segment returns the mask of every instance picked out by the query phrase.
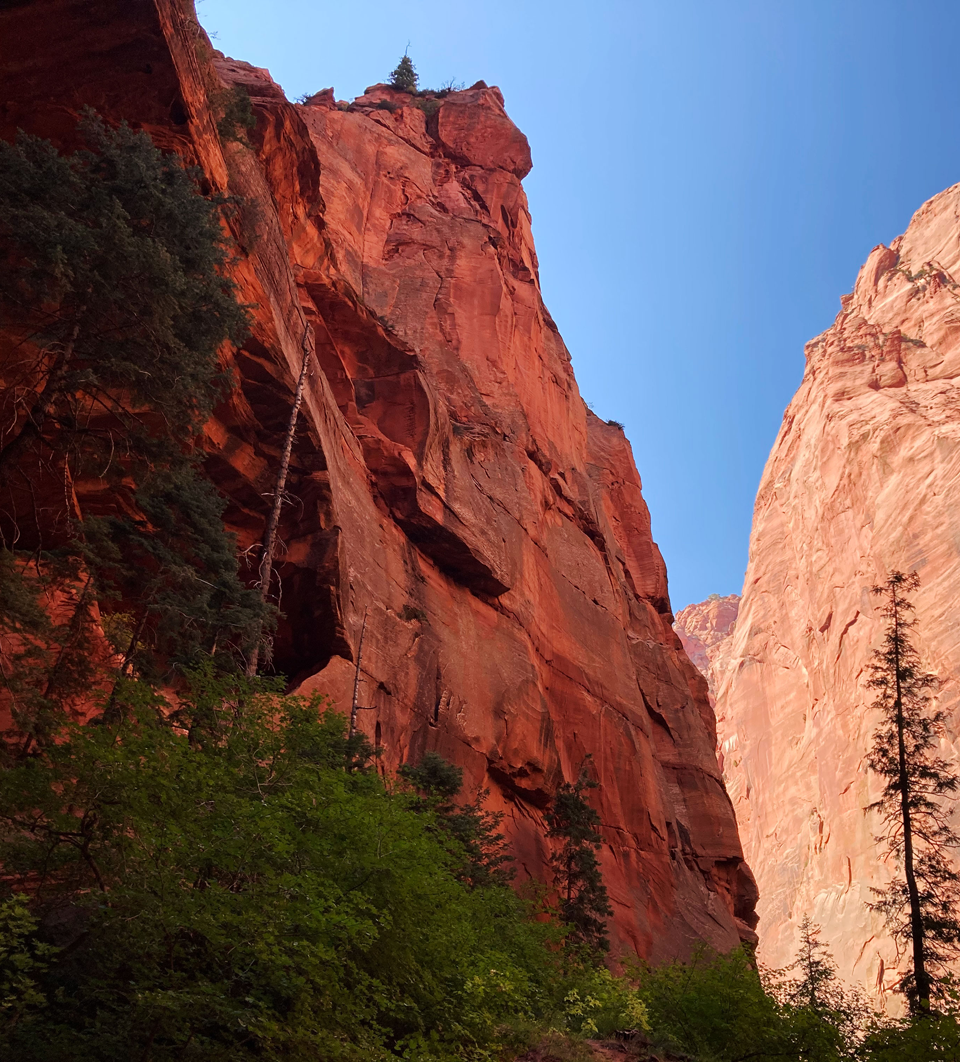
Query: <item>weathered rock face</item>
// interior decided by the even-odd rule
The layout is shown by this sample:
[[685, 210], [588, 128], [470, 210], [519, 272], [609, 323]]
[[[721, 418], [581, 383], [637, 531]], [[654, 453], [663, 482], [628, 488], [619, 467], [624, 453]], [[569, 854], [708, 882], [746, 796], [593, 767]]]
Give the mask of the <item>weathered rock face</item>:
[[[755, 894], [714, 752], [715, 728], [705, 683], [686, 658], [672, 629], [666, 579], [629, 446], [621, 431], [592, 416], [578, 394], [567, 351], [540, 297], [529, 213], [520, 180], [531, 168], [528, 142], [506, 116], [500, 92], [484, 86], [420, 101], [378, 85], [347, 107], [326, 91], [294, 107], [264, 71], [213, 55], [188, 6], [164, 0], [97, 5], [46, 0], [0, 12], [3, 98], [17, 100], [3, 113], [2, 136], [17, 126], [66, 142], [78, 107], [88, 101], [112, 118], [125, 117], [202, 167], [211, 187], [245, 199], [229, 221], [242, 253], [235, 271], [243, 299], [255, 307], [254, 333], [234, 359], [240, 386], [207, 428], [208, 470], [230, 501], [227, 517], [245, 548], [259, 542], [303, 345], [315, 354], [300, 421], [281, 530], [282, 621], [274, 659], [299, 689], [323, 691], [348, 710], [361, 638], [359, 719], [389, 769], [432, 748], [464, 767], [470, 793], [489, 787], [491, 807], [502, 809], [523, 872], [544, 878], [543, 811], [561, 780], [574, 778], [586, 760], [597, 778], [604, 837], [603, 866], [614, 905], [616, 946], [655, 958], [675, 955], [699, 938], [724, 948], [753, 933]], [[225, 90], [247, 92], [257, 118], [249, 144], [217, 136], [216, 119]], [[82, 64], [72, 63], [76, 40], [86, 42]]]
[[715, 701], [718, 687], [728, 668], [731, 637], [735, 628], [740, 602], [740, 595], [729, 595], [724, 597], [714, 594], [703, 602], [689, 605], [677, 613], [674, 627], [688, 656], [706, 678], [711, 697]]
[[747, 854], [760, 882], [760, 956], [780, 966], [795, 954], [798, 922], [807, 914], [820, 925], [844, 976], [880, 993], [897, 981], [898, 959], [880, 918], [868, 910], [872, 887], [884, 885], [890, 874], [873, 840], [881, 825], [863, 810], [878, 795], [877, 779], [866, 772], [865, 759], [877, 720], [865, 684], [871, 651], [880, 641], [883, 627], [870, 589], [894, 569], [918, 570], [923, 585], [914, 598], [918, 620], [915, 639], [925, 664], [944, 682], [939, 699], [951, 722], [944, 754], [956, 764], [960, 750], [960, 631], [954, 614], [960, 567], [960, 322], [960, 185], [924, 204], [903, 236], [873, 250], [833, 326], [807, 346], [805, 379], [787, 411], [758, 493], [744, 593], [731, 646], [731, 662], [717, 696], [727, 782], [734, 800]]

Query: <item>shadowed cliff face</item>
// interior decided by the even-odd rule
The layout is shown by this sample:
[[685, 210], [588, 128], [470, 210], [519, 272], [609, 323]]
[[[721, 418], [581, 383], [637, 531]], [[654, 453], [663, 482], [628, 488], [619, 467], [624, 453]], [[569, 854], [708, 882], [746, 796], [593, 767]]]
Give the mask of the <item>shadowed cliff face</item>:
[[926, 202], [892, 245], [875, 247], [833, 326], [807, 345], [805, 377], [787, 412], [758, 490], [744, 594], [717, 705], [725, 756], [725, 775], [735, 802], [747, 853], [761, 886], [760, 958], [777, 966], [791, 960], [804, 914], [821, 924], [842, 974], [881, 996], [897, 982], [901, 965], [880, 917], [868, 911], [872, 887], [885, 885], [891, 875], [874, 840], [881, 824], [862, 810], [878, 797], [878, 780], [864, 765], [877, 721], [867, 666], [884, 630], [871, 589], [893, 569], [918, 570], [922, 587], [913, 598], [918, 622], [915, 640], [925, 666], [943, 681], [938, 701], [948, 715], [948, 737], [941, 751], [955, 765], [960, 757], [960, 635], [955, 608], [960, 567], [960, 185]]
[[[113, 118], [125, 117], [202, 168], [212, 189], [244, 198], [228, 221], [240, 249], [235, 278], [255, 317], [252, 336], [234, 359], [239, 388], [207, 427], [208, 470], [230, 501], [227, 517], [245, 549], [259, 543], [304, 342], [313, 352], [280, 533], [283, 619], [274, 660], [299, 689], [325, 691], [346, 711], [350, 707], [361, 629], [366, 619], [360, 674], [360, 726], [383, 751], [386, 770], [433, 748], [464, 768], [470, 794], [488, 787], [490, 807], [501, 809], [523, 873], [544, 879], [543, 811], [560, 781], [574, 778], [590, 754], [604, 834], [603, 867], [615, 910], [614, 949], [658, 958], [683, 954], [697, 938], [725, 948], [753, 935], [755, 892], [715, 757], [715, 727], [706, 687], [673, 634], [666, 581], [629, 445], [621, 431], [590, 414], [579, 395], [564, 344], [540, 297], [536, 260], [522, 178], [531, 168], [528, 142], [506, 116], [500, 92], [482, 85], [421, 102], [379, 85], [346, 108], [326, 92], [292, 106], [266, 72], [213, 54], [189, 7], [162, 0], [105, 5], [94, 20], [86, 4], [47, 0], [0, 12], [4, 96], [18, 101], [3, 114], [4, 137], [17, 125], [67, 143], [77, 108], [88, 102]], [[216, 135], [218, 100], [235, 85], [249, 94], [258, 121], [246, 144]], [[81, 64], [71, 63], [76, 40], [87, 47]]]

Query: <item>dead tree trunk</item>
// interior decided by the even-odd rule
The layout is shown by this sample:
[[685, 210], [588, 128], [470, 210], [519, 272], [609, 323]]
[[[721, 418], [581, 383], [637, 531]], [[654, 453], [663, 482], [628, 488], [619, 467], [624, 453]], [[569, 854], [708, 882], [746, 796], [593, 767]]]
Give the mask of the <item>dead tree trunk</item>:
[[[280, 466], [278, 472], [271, 511], [266, 525], [259, 568], [259, 580], [261, 600], [266, 603], [270, 589], [279, 522], [297, 422], [309, 366], [310, 348], [308, 341], [309, 331], [307, 326], [302, 341], [303, 359], [285, 436]], [[252, 678], [257, 672], [263, 637], [263, 620], [257, 624], [256, 640], [247, 663], [246, 676]]]
[[349, 736], [352, 737], [356, 730], [357, 713], [360, 709], [358, 703], [359, 687], [361, 670], [362, 652], [367, 616], [367, 610], [365, 609], [358, 646], [354, 688], [351, 709], [349, 729]]

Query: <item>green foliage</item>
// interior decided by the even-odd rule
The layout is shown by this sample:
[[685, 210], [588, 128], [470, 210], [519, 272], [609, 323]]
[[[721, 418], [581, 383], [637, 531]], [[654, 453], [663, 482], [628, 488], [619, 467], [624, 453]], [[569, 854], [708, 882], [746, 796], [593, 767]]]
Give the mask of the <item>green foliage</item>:
[[21, 893], [16, 893], [0, 903], [0, 1036], [11, 1033], [22, 1020], [27, 1019], [45, 1005], [47, 999], [39, 988], [37, 980], [47, 969], [48, 961], [57, 949], [36, 940], [37, 920], [30, 912], [26, 896]]
[[174, 157], [161, 154], [146, 135], [123, 126], [114, 131], [90, 113], [81, 128], [92, 148], [62, 157], [48, 141], [21, 134], [14, 145], [0, 143], [0, 287], [5, 323], [34, 345], [38, 357], [22, 365], [23, 381], [37, 396], [29, 417], [6, 429], [5, 449], [26, 430], [29, 443], [81, 459], [80, 472], [91, 464], [102, 469], [104, 453], [112, 452], [147, 461], [158, 447], [166, 455], [171, 435], [176, 442], [193, 436], [209, 414], [221, 383], [216, 351], [225, 340], [239, 341], [248, 322], [222, 269], [227, 259], [218, 220], [218, 203], [198, 194], [194, 178]]
[[654, 1039], [670, 1049], [682, 1052], [701, 1062], [773, 1062], [786, 1059], [831, 1062], [857, 1057], [858, 1031], [848, 1020], [850, 1006], [835, 988], [826, 989], [833, 976], [822, 979], [823, 969], [816, 968], [813, 981], [772, 976], [767, 991], [750, 955], [742, 948], [720, 956], [700, 947], [688, 964], [674, 963], [655, 969], [647, 967], [641, 971], [639, 993], [647, 1008]]
[[126, 667], [148, 680], [159, 681], [174, 668], [193, 666], [201, 656], [219, 650], [221, 665], [234, 654], [239, 661], [249, 644], [250, 633], [263, 611], [259, 593], [244, 588], [238, 578], [234, 538], [224, 533], [222, 517], [224, 503], [211, 484], [187, 464], [176, 468], [151, 470], [131, 497], [136, 515], [118, 514], [84, 520], [82, 550], [86, 570], [94, 575], [100, 608], [130, 609], [130, 639], [117, 647]]
[[640, 993], [648, 1011], [650, 1024], [656, 1037], [672, 1049], [683, 1051], [704, 1062], [729, 1062], [749, 1058], [760, 1060], [791, 1056], [784, 1053], [790, 1043], [777, 1002], [764, 991], [758, 974], [746, 952], [739, 948], [726, 956], [717, 955], [701, 947], [688, 964], [674, 963], [655, 968], [645, 967], [641, 972]]
[[504, 815], [483, 810], [483, 802], [489, 795], [489, 791], [483, 790], [475, 802], [468, 804], [458, 804], [453, 801], [462, 791], [463, 771], [434, 752], [427, 752], [417, 766], [405, 765], [400, 770], [400, 776], [420, 792], [419, 806], [434, 813], [437, 823], [451, 843], [452, 850], [459, 858], [457, 873], [460, 880], [472, 887], [507, 884], [513, 877], [512, 858], [507, 852], [505, 840], [499, 829]]
[[858, 994], [847, 989], [838, 979], [835, 965], [825, 945], [820, 939], [820, 928], [806, 916], [800, 924], [800, 948], [797, 960], [780, 973], [767, 975], [765, 987], [777, 1000], [792, 1020], [796, 1037], [808, 1052], [807, 1057], [846, 1058], [861, 1038], [870, 1016], [867, 1004]]
[[439, 110], [441, 106], [441, 100], [433, 98], [418, 98], [414, 100], [414, 105], [424, 113], [428, 119], [433, 117]]
[[[89, 693], [94, 671], [108, 663], [96, 650], [99, 615], [115, 612], [130, 619], [127, 644], [118, 648], [120, 673], [169, 678], [172, 669], [216, 650], [221, 665], [243, 655], [251, 630], [264, 620], [264, 607], [239, 581], [234, 542], [222, 525], [223, 502], [201, 474], [195, 438], [227, 383], [217, 358], [222, 343], [242, 340], [248, 319], [227, 276], [218, 200], [199, 195], [195, 176], [126, 125], [112, 130], [90, 112], [79, 127], [91, 147], [64, 157], [48, 142], [21, 134], [14, 145], [0, 143], [0, 314], [19, 351], [4, 393], [0, 464], [0, 531], [28, 549], [4, 552], [0, 569], [0, 625], [19, 636], [3, 662], [3, 679], [13, 699], [14, 721], [30, 742], [45, 739], [58, 714]], [[51, 470], [55, 479], [88, 485], [81, 512], [60, 487], [60, 509], [49, 507], [31, 525], [18, 510], [18, 494], [31, 491], [31, 469]]]
[[923, 669], [909, 634], [915, 626], [912, 604], [904, 595], [919, 588], [918, 574], [893, 571], [885, 583], [872, 589], [885, 600], [882, 613], [888, 623], [882, 646], [874, 652], [869, 685], [878, 692], [874, 706], [881, 716], [868, 762], [871, 769], [883, 778], [882, 796], [866, 810], [880, 813], [884, 834], [877, 838], [902, 870], [885, 891], [878, 890], [874, 909], [882, 911], [896, 940], [911, 954], [913, 963], [902, 984], [915, 1016], [928, 1013], [950, 959], [960, 955], [960, 878], [948, 853], [960, 844], [960, 837], [950, 824], [945, 799], [960, 789], [960, 776], [939, 752], [946, 714], [929, 703], [937, 680]]
[[221, 139], [247, 143], [249, 133], [256, 128], [256, 117], [253, 110], [249, 95], [241, 85], [235, 85], [221, 92], [214, 101], [221, 114], [216, 126]]
[[548, 826], [547, 837], [561, 843], [550, 859], [555, 887], [559, 895], [559, 911], [562, 921], [570, 927], [568, 942], [595, 955], [601, 954], [610, 949], [605, 920], [613, 914], [596, 855], [602, 842], [597, 827], [601, 823], [598, 814], [586, 801], [584, 793], [598, 786], [582, 768], [577, 782], [561, 784], [546, 817]]
[[[459, 857], [446, 841], [435, 811], [411, 807], [408, 794], [390, 793], [369, 763], [369, 749], [352, 748], [343, 719], [316, 699], [281, 697], [275, 686], [219, 675], [209, 668], [193, 675], [191, 690], [172, 706], [140, 682], [123, 683], [116, 726], [66, 727], [46, 746], [0, 775], [0, 858], [6, 890], [30, 882], [35, 912], [46, 936], [61, 949], [35, 981], [48, 1003], [4, 1033], [6, 1057], [25, 1060], [57, 1058], [103, 1062], [130, 1058], [277, 1059], [479, 1058], [493, 1050], [511, 1024], [607, 1020], [632, 1004], [612, 979], [583, 968], [564, 976], [548, 943], [556, 936], [511, 889], [498, 884], [469, 887], [458, 879]], [[581, 1015], [565, 1001], [574, 989], [586, 1003]]]
[[866, 1038], [861, 1057], [869, 1062], [960, 1062], [960, 1021], [956, 1014], [937, 1014], [926, 1016], [919, 1020], [906, 1020], [873, 1030]]
[[393, 88], [402, 91], [412, 93], [416, 92], [419, 81], [414, 65], [406, 52], [400, 59], [397, 66], [391, 73], [389, 83]]

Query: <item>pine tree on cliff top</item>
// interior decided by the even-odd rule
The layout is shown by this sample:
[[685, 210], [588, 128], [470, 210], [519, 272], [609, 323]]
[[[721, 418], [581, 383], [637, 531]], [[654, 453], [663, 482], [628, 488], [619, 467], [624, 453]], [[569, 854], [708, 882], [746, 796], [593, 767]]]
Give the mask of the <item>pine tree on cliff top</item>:
[[960, 844], [960, 838], [947, 821], [948, 812], [942, 798], [957, 791], [960, 779], [938, 751], [945, 714], [929, 702], [938, 680], [921, 668], [918, 654], [909, 637], [915, 623], [912, 603], [904, 596], [919, 586], [918, 574], [895, 571], [872, 592], [885, 600], [881, 611], [888, 623], [882, 646], [874, 652], [869, 685], [879, 692], [873, 706], [882, 712], [868, 764], [884, 781], [881, 797], [866, 810], [879, 812], [885, 830], [879, 838], [902, 871], [885, 890], [876, 890], [879, 900], [871, 906], [884, 914], [897, 943], [911, 949], [912, 965], [902, 984], [915, 1018], [931, 1013], [931, 997], [936, 996], [945, 962], [960, 953], [960, 878], [947, 853]]
[[417, 91], [419, 81], [419, 77], [412, 61], [405, 51], [397, 66], [390, 75], [390, 85], [395, 89], [406, 92], [413, 93]]
[[599, 784], [590, 779], [583, 766], [576, 783], [563, 783], [558, 790], [552, 806], [546, 816], [548, 826], [547, 837], [562, 843], [549, 859], [554, 876], [554, 884], [560, 896], [560, 916], [570, 929], [568, 940], [597, 955], [610, 949], [605, 920], [613, 915], [597, 856], [601, 843], [599, 814], [587, 803], [584, 795], [587, 790], [597, 788]]

